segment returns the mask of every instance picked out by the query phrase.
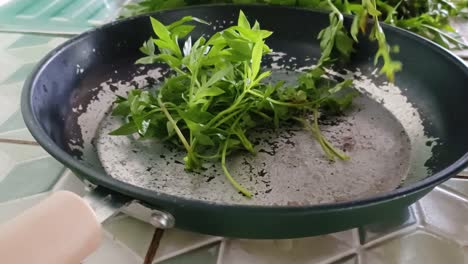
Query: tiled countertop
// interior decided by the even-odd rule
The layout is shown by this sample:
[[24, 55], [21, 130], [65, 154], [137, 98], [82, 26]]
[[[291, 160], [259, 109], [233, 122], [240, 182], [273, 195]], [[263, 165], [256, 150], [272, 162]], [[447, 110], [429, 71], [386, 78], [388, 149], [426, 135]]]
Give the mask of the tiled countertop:
[[[155, 260], [159, 263], [223, 264], [238, 263], [310, 263], [383, 264], [412, 263], [437, 264], [442, 263], [459, 264], [468, 263], [468, 178], [460, 176], [443, 184], [413, 206], [399, 219], [329, 235], [291, 240], [247, 240], [227, 239], [196, 234], [174, 229], [165, 232]], [[47, 12], [28, 8], [25, 12], [42, 12], [42, 21], [46, 21], [54, 34], [20, 33], [0, 33], [0, 118], [0, 224], [40, 201], [54, 190], [67, 189], [84, 196], [85, 192], [84, 185], [72, 174], [37, 145], [25, 127], [19, 109], [20, 95], [23, 82], [35, 64], [50, 50], [68, 38], [59, 34], [85, 30], [91, 21], [104, 22], [115, 14], [116, 6], [98, 5], [108, 1], [94, 1], [81, 11], [89, 15], [67, 14], [65, 7], [82, 1], [57, 1], [68, 3], [55, 10], [53, 17], [44, 17]], [[118, 215], [104, 223], [105, 238], [99, 250], [85, 260], [85, 264], [96, 263], [131, 264], [141, 263], [153, 234], [153, 226], [123, 215]], [[0, 30], [23, 31], [41, 31], [41, 28], [26, 30], [34, 21], [25, 23], [23, 28], [9, 27], [8, 17], [3, 17], [0, 7]], [[61, 16], [74, 18], [61, 24], [57, 22]]]

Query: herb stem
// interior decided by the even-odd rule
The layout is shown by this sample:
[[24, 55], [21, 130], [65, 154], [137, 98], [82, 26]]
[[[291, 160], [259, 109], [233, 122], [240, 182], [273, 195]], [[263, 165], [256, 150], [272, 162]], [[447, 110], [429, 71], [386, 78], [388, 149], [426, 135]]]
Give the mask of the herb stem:
[[273, 99], [269, 97], [265, 97], [265, 96], [253, 90], [248, 90], [249, 93], [256, 96], [264, 99], [274, 104], [291, 107], [300, 107], [309, 106], [317, 103], [315, 101], [303, 103], [294, 103], [284, 102]]
[[213, 126], [214, 128], [218, 127], [222, 124], [226, 122], [233, 117], [243, 111], [242, 109], [238, 109], [236, 110], [225, 117], [218, 122]]
[[157, 101], [162, 111], [173, 127], [179, 138], [190, 156], [192, 150], [186, 139], [182, 133], [174, 120], [164, 105], [164, 104], [161, 99], [160, 96], [158, 96]]
[[232, 176], [229, 172], [226, 166], [226, 154], [229, 141], [229, 136], [228, 136], [224, 144], [224, 145], [221, 156], [221, 163], [223, 171], [225, 174], [225, 175], [229, 181], [236, 189], [249, 198], [250, 198], [253, 196], [251, 192], [250, 192], [238, 183]]
[[190, 77], [190, 81], [189, 96], [189, 100], [190, 104], [195, 95], [194, 94], [194, 88], [197, 76], [198, 76], [198, 66], [194, 71]]
[[448, 34], [441, 30], [432, 26], [425, 24], [421, 24], [421, 27], [424, 27], [443, 36], [443, 37], [448, 38], [452, 40], [452, 42], [456, 42], [458, 44], [462, 47], [464, 48], [468, 47], [463, 41], [458, 40], [455, 38], [454, 38]]
[[314, 108], [313, 112], [314, 118], [314, 130], [317, 135], [317, 137], [322, 147], [327, 153], [330, 159], [334, 161], [334, 155], [342, 160], [348, 160], [349, 158], [350, 157], [342, 153], [333, 146], [323, 135], [320, 130], [320, 128], [318, 122], [319, 115], [318, 114], [318, 110]]
[[338, 17], [339, 21], [342, 22], [343, 20], [343, 16], [341, 12], [336, 7], [332, 2], [331, 0], [327, 0], [328, 5], [331, 7], [333, 13], [335, 13]]
[[272, 119], [271, 117], [260, 111], [254, 110], [251, 111], [256, 114], [269, 121], [273, 120]]
[[228, 114], [236, 109], [239, 104], [243, 99], [247, 91], [245, 90], [238, 96], [232, 105], [231, 105], [226, 109], [217, 114], [214, 118], [209, 121], [206, 126], [208, 126], [208, 127], [214, 124], [220, 118], [226, 114]]

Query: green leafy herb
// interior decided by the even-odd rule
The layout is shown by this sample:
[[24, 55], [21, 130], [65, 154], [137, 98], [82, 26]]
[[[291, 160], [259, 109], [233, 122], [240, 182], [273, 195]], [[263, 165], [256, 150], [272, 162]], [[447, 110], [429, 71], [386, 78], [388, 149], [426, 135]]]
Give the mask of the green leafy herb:
[[[192, 37], [187, 37], [194, 28], [193, 22], [201, 22], [198, 18], [186, 17], [169, 25], [164, 25], [152, 17], [151, 22], [155, 35], [143, 44], [141, 50], [146, 55], [136, 63], [151, 63], [158, 61], [165, 63], [174, 71], [158, 88], [138, 89], [131, 90], [127, 97], [117, 97], [113, 111], [113, 115], [122, 117], [125, 123], [110, 134], [115, 135], [125, 135], [138, 133], [140, 137], [146, 138], [151, 137], [173, 144], [185, 150], [186, 154], [184, 161], [187, 170], [194, 170], [200, 167], [205, 160], [216, 160], [220, 162], [225, 175], [231, 184], [245, 196], [251, 197], [252, 193], [239, 184], [229, 172], [226, 157], [236, 151], [244, 150], [255, 154], [254, 145], [249, 138], [252, 131], [261, 128], [276, 128], [287, 122], [297, 122], [303, 125], [320, 144], [326, 156], [331, 160], [340, 159], [345, 160], [350, 158], [331, 145], [321, 132], [318, 121], [320, 115], [324, 113], [340, 112], [350, 105], [355, 93], [348, 88], [353, 84], [350, 80], [337, 83], [327, 78], [324, 67], [320, 65], [300, 75], [296, 85], [285, 85], [284, 82], [272, 83], [266, 81], [271, 72], [263, 70], [261, 64], [264, 55], [271, 51], [265, 41], [273, 32], [261, 28], [258, 22], [251, 24], [244, 14], [240, 11], [237, 24], [221, 31], [206, 39], [202, 36], [193, 42]], [[325, 38], [338, 38], [337, 33], [323, 33]], [[185, 43], [180, 47], [177, 41], [185, 38]], [[341, 23], [338, 15], [336, 26]]]
[[[181, 7], [189, 5], [196, 5], [218, 3], [254, 4], [284, 5], [326, 10], [330, 10], [330, 25], [322, 30], [319, 35], [322, 54], [320, 62], [332, 61], [337, 58], [348, 60], [354, 50], [353, 44], [358, 42], [358, 32], [367, 33], [366, 26], [370, 17], [373, 21], [373, 27], [368, 31], [370, 39], [375, 40], [379, 46], [375, 56], [376, 63], [381, 59], [383, 63], [379, 72], [385, 74], [389, 80], [393, 81], [396, 72], [400, 71], [402, 67], [401, 63], [392, 58], [392, 53], [398, 53], [398, 47], [391, 47], [388, 43], [379, 21], [412, 31], [447, 48], [460, 49], [468, 47], [462, 38], [449, 24], [449, 19], [455, 17], [468, 18], [468, 5], [466, 0], [459, 1], [445, 0], [409, 0], [405, 1], [399, 0], [143, 0], [136, 4], [131, 4], [125, 7], [122, 16], [126, 17], [158, 10]], [[353, 21], [349, 32], [343, 25], [343, 14], [354, 15]]]

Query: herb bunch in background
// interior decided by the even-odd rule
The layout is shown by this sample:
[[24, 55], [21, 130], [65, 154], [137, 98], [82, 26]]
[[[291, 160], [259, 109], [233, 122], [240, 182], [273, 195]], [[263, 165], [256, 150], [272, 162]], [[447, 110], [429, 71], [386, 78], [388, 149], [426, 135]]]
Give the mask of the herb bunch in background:
[[[249, 4], [263, 4], [293, 6], [316, 9], [330, 10], [330, 26], [326, 28], [320, 38], [323, 55], [322, 59], [327, 58], [332, 51], [337, 54], [339, 58], [347, 59], [353, 51], [353, 44], [358, 41], [357, 36], [358, 32], [370, 32], [369, 37], [378, 42], [378, 50], [375, 56], [376, 63], [380, 58], [384, 62], [380, 72], [385, 74], [389, 80], [393, 80], [395, 72], [401, 70], [402, 65], [397, 61], [393, 60], [391, 54], [399, 51], [397, 47], [389, 47], [379, 21], [412, 31], [445, 47], [455, 49], [467, 47], [461, 38], [449, 24], [449, 18], [458, 16], [467, 18], [468, 0], [461, 0], [455, 3], [450, 0], [143, 0], [136, 3], [131, 3], [124, 7], [122, 16], [127, 17], [155, 11], [193, 5], [224, 3]], [[352, 26], [349, 32], [343, 27], [343, 14], [355, 15]], [[374, 20], [372, 28], [368, 29], [365, 27], [369, 18]]]
[[[318, 122], [319, 115], [328, 112], [340, 112], [350, 105], [356, 92], [346, 89], [353, 83], [347, 79], [339, 84], [327, 78], [323, 67], [329, 59], [324, 57], [322, 63], [299, 76], [296, 86], [285, 85], [284, 82], [270, 83], [265, 80], [272, 73], [261, 68], [262, 57], [271, 50], [264, 42], [273, 32], [262, 29], [257, 21], [252, 26], [241, 11], [237, 24], [221, 31], [206, 39], [202, 37], [196, 40], [187, 37], [195, 27], [194, 23], [206, 23], [190, 16], [165, 26], [155, 19], [150, 18], [156, 37], [146, 41], [140, 50], [146, 55], [136, 62], [145, 64], [160, 62], [167, 64], [172, 71], [172, 75], [166, 78], [160, 86], [142, 90], [138, 89], [131, 90], [127, 97], [118, 97], [112, 115], [124, 117], [124, 124], [110, 134], [121, 135], [137, 134], [142, 138], [156, 138], [184, 149], [186, 153], [184, 160], [186, 169], [193, 170], [201, 167], [202, 163], [207, 160], [219, 161], [226, 176], [233, 186], [245, 195], [251, 197], [251, 193], [239, 184], [230, 173], [226, 165], [226, 156], [240, 149], [255, 153], [254, 145], [249, 139], [250, 132], [260, 128], [279, 127], [287, 121], [297, 122], [310, 132], [322, 147], [325, 154], [331, 160], [349, 158], [340, 151], [332, 146], [322, 134]], [[185, 44], [181, 48], [177, 41], [186, 37]]]

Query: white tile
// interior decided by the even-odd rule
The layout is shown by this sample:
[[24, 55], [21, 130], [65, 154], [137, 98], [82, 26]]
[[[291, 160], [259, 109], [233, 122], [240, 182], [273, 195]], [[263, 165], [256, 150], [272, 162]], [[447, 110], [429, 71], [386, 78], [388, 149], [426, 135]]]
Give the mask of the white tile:
[[291, 263], [304, 264], [308, 263], [313, 264], [329, 259], [333, 258], [351, 249], [352, 241], [353, 237], [350, 230], [336, 234], [289, 240], [257, 240], [235, 239], [227, 241], [224, 249], [224, 253], [220, 260], [222, 264], [252, 263], [259, 264], [276, 264]]
[[101, 243], [100, 247], [83, 261], [82, 264], [141, 264], [142, 260], [129, 249], [114, 239], [110, 233], [104, 232], [103, 240]]
[[[146, 254], [150, 242], [154, 233], [154, 227], [149, 224], [143, 222], [128, 216], [121, 215], [104, 223], [104, 227], [108, 232], [112, 233], [114, 237], [129, 247], [137, 254], [143, 258]], [[163, 237], [157, 252], [155, 260], [158, 261], [164, 260], [183, 253], [220, 240], [222, 238], [213, 237], [175, 229], [169, 229], [164, 232]]]
[[59, 190], [65, 190], [73, 192], [83, 197], [86, 193], [85, 184], [75, 175], [68, 169], [67, 169], [62, 176], [57, 182], [54, 186], [52, 190], [54, 191]]
[[455, 239], [463, 243], [468, 243], [468, 198], [460, 197], [440, 188], [436, 188], [436, 189], [423, 198], [420, 202], [421, 207], [424, 217], [424, 221], [430, 226], [428, 227], [439, 231], [447, 237], [453, 239]]
[[408, 263], [415, 264], [440, 264], [444, 263], [451, 264], [466, 264], [468, 260], [465, 258], [461, 247], [454, 242], [422, 231], [418, 231], [403, 237], [390, 240], [375, 246], [363, 254], [364, 263], [375, 264], [404, 264]]

